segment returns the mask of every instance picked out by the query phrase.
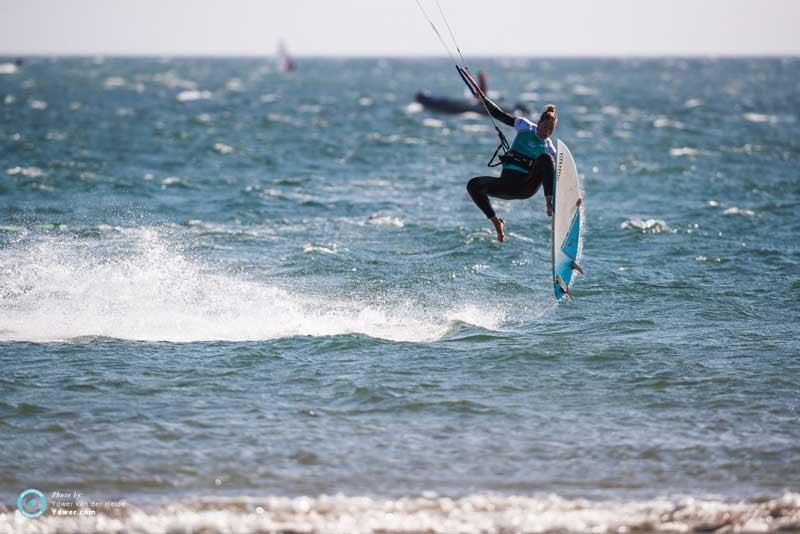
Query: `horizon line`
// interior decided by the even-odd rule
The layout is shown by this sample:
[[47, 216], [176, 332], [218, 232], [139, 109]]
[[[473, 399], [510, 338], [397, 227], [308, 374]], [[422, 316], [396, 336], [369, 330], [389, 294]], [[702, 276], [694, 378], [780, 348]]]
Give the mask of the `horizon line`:
[[[681, 53], [667, 52], [646, 52], [644, 53], [607, 53], [603, 54], [587, 53], [521, 54], [470, 54], [470, 59], [682, 59], [751, 59], [763, 58], [776, 59], [789, 59], [800, 58], [800, 52], [685, 52]], [[96, 52], [14, 52], [0, 51], [0, 58], [12, 59], [19, 58], [51, 58], [55, 57], [76, 58], [227, 58], [268, 58], [277, 59], [283, 56], [273, 53], [243, 52], [114, 52], [110, 53]], [[293, 58], [304, 59], [431, 59], [452, 61], [447, 54], [404, 54], [400, 53], [376, 54], [344, 53], [326, 54], [303, 53], [289, 55]]]

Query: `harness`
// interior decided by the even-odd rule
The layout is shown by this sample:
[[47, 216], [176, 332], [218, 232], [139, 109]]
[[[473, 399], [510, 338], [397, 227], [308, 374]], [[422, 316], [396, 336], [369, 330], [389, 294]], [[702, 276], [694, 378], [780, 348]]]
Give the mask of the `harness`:
[[[522, 168], [529, 172], [532, 170], [535, 161], [534, 159], [513, 150], [509, 150], [503, 154], [498, 156], [496, 151], [492, 159], [489, 163], [489, 166], [494, 167], [503, 164], [512, 164]], [[499, 160], [495, 163], [493, 163], [495, 156]]]

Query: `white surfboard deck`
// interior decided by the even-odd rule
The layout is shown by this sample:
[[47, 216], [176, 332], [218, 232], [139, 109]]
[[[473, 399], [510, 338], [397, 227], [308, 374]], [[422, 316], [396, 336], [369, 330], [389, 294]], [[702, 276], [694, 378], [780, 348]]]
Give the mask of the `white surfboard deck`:
[[570, 289], [575, 278], [575, 273], [579, 272], [583, 246], [583, 227], [584, 215], [583, 196], [580, 180], [574, 160], [566, 144], [562, 140], [557, 140], [556, 173], [554, 187], [554, 213], [552, 219], [552, 258], [553, 280], [555, 297], [559, 301], [572, 296]]

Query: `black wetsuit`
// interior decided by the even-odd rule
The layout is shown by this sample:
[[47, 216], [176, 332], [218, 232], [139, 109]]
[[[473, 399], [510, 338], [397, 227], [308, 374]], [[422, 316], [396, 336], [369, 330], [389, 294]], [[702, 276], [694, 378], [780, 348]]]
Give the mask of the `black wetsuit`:
[[[495, 217], [495, 212], [490, 203], [489, 196], [506, 200], [513, 199], [526, 199], [534, 195], [540, 187], [544, 185], [544, 193], [547, 197], [552, 195], [555, 166], [553, 158], [550, 154], [544, 153], [537, 157], [527, 173], [509, 168], [504, 168], [499, 178], [490, 176], [483, 176], [472, 178], [467, 185], [467, 189], [472, 199], [488, 218]], [[515, 117], [505, 112], [486, 97], [487, 106], [493, 117], [511, 127], [515, 127]]]

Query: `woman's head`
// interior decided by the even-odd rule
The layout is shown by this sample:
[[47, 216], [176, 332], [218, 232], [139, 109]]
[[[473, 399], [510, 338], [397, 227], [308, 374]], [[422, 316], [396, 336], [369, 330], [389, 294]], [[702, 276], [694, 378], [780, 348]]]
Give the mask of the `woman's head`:
[[552, 135], [557, 125], [558, 118], [556, 112], [556, 106], [553, 104], [548, 104], [541, 115], [538, 124], [537, 131], [540, 137], [548, 137]]

